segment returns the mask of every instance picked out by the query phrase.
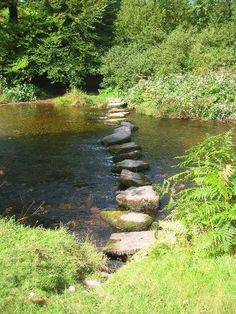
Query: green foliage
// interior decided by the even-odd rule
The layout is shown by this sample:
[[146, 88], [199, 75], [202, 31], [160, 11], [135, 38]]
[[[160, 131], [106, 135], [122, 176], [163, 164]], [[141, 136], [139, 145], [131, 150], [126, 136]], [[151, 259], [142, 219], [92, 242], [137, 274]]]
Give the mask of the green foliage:
[[232, 1], [223, 0], [215, 1], [204, 0], [188, 1], [165, 0], [160, 1], [123, 0], [118, 14], [116, 24], [116, 45], [104, 56], [101, 71], [104, 76], [104, 80], [103, 85], [118, 88], [125, 92], [143, 79], [161, 78], [168, 75], [188, 73], [206, 74], [213, 71], [225, 70], [234, 72], [236, 60], [236, 29], [235, 10]]
[[12, 220], [8, 220], [0, 219], [0, 234], [1, 238], [0, 251], [0, 280], [1, 284], [0, 295], [1, 300], [0, 309], [0, 313], [28, 313], [36, 312], [39, 307], [31, 302], [29, 296], [30, 292], [34, 292], [36, 296], [51, 296], [61, 292], [66, 288], [76, 283], [76, 278], [83, 278], [99, 269], [104, 263], [102, 256], [96, 252], [94, 248], [91, 244], [86, 242], [82, 243], [77, 242], [74, 235], [68, 233], [62, 228], [54, 231], [40, 228], [31, 228], [17, 224]]
[[204, 75], [189, 74], [181, 75], [173, 75], [166, 77], [159, 78], [151, 80], [142, 80], [132, 88], [129, 89], [127, 97], [128, 103], [135, 104], [138, 112], [160, 117], [189, 118], [197, 118], [209, 120], [220, 120], [235, 119], [236, 107], [236, 93], [235, 89], [236, 79], [235, 74], [224, 72], [214, 73]]
[[16, 101], [29, 101], [36, 100], [38, 96], [42, 95], [41, 94], [41, 91], [35, 86], [32, 84], [23, 83], [19, 83], [11, 87], [6, 86], [6, 87], [2, 89], [3, 97], [5, 100]]
[[[177, 167], [185, 170], [169, 178], [165, 183], [167, 190], [172, 191], [171, 200], [167, 208], [173, 210], [172, 215], [174, 219], [179, 219], [186, 225], [189, 235], [194, 243], [200, 243], [201, 249], [205, 249], [211, 254], [218, 254], [234, 252], [236, 245], [236, 162], [234, 147], [232, 141], [232, 131], [227, 133], [211, 137], [187, 151], [186, 155], [182, 157], [183, 161]], [[178, 186], [180, 183], [184, 184], [184, 188], [179, 190]]]
[[[107, 48], [111, 45], [113, 25], [116, 9], [114, 0], [98, 0], [94, 1], [76, 0], [63, 1], [59, 0], [37, 1], [27, 1], [19, 1], [17, 4], [18, 16], [17, 21], [13, 21], [9, 24], [5, 10], [0, 8], [0, 19], [2, 23], [0, 30], [0, 65], [1, 73], [11, 82], [17, 80], [24, 81], [40, 77], [47, 78], [53, 82], [60, 82], [68, 86], [79, 86], [83, 85], [86, 78], [91, 75], [97, 74], [101, 56]], [[104, 25], [106, 25], [106, 32], [104, 32]]]

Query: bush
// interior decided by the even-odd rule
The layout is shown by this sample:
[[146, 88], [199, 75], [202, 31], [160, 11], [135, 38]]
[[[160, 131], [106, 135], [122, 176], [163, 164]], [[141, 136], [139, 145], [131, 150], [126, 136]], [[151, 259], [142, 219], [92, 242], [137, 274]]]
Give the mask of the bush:
[[213, 73], [206, 75], [195, 75], [191, 74], [181, 75], [176, 75], [150, 80], [142, 80], [135, 86], [128, 91], [127, 99], [129, 103], [135, 104], [138, 112], [160, 117], [189, 118], [197, 118], [209, 120], [214, 120], [235, 119], [236, 115], [236, 92], [234, 87], [236, 83], [236, 77], [234, 73], [221, 72], [219, 73]]
[[[193, 243], [200, 244], [200, 249], [204, 249], [209, 253], [214, 255], [218, 254], [235, 252], [236, 244], [236, 161], [234, 147], [232, 141], [232, 131], [227, 133], [211, 137], [187, 151], [185, 156], [179, 157], [183, 160], [177, 167], [185, 170], [171, 177], [165, 183], [168, 191], [172, 191], [171, 200], [167, 208], [173, 210], [172, 215], [174, 219], [181, 220], [185, 225], [188, 231], [188, 235]], [[180, 183], [185, 186], [181, 190], [179, 187]]]
[[10, 87], [6, 85], [2, 90], [2, 91], [4, 98], [4, 99], [12, 101], [31, 101], [35, 100], [40, 96], [41, 92], [37, 87], [32, 84], [26, 83], [19, 83], [15, 85], [11, 87]]

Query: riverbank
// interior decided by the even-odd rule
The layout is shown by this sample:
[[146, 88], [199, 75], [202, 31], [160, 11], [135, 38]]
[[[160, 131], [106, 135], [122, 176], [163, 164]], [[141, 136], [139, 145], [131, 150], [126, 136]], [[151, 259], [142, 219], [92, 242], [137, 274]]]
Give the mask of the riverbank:
[[107, 314], [136, 313], [140, 314], [147, 313], [210, 313], [218, 314], [235, 312], [235, 302], [236, 262], [233, 256], [225, 255], [221, 257], [213, 258], [203, 257], [191, 249], [177, 246], [168, 248], [153, 246], [149, 253], [136, 255], [132, 261], [114, 274], [98, 288], [88, 290], [83, 283], [85, 278], [102, 278], [100, 271], [104, 265], [104, 261], [101, 255], [88, 243], [77, 243], [74, 237], [63, 229], [55, 230], [48, 230], [36, 228], [29, 228], [1, 218], [1, 252], [0, 256], [1, 270], [0, 279], [3, 284], [0, 290], [1, 299], [0, 312], [5, 314], [16, 313], [72, 313], [102, 313]]

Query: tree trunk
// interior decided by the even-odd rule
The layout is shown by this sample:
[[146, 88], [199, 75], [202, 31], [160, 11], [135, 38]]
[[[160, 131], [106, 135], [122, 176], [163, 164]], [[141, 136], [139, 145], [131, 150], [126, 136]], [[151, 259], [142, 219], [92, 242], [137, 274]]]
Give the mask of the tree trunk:
[[10, 2], [8, 6], [9, 12], [9, 22], [14, 22], [15, 24], [18, 20], [18, 16], [17, 1], [14, 1]]

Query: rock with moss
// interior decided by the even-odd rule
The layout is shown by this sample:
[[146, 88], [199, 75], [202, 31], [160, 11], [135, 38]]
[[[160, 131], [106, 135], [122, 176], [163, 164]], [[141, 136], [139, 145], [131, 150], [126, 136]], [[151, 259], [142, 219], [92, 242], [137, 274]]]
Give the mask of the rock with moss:
[[138, 231], [145, 230], [152, 224], [153, 220], [153, 218], [147, 214], [128, 211], [123, 211], [116, 210], [112, 211], [101, 211], [101, 217], [107, 222], [113, 226], [123, 231]]
[[156, 242], [155, 233], [156, 232], [152, 230], [150, 231], [144, 231], [124, 233], [113, 233], [104, 249], [104, 251], [108, 256], [115, 257], [130, 256], [134, 254], [140, 250], [149, 248], [151, 246]]
[[113, 154], [118, 154], [125, 153], [137, 150], [141, 150], [141, 147], [137, 144], [133, 142], [128, 142], [130, 143], [126, 143], [119, 145], [112, 145], [109, 147], [109, 151]]
[[158, 209], [159, 205], [159, 196], [156, 191], [154, 191], [153, 187], [150, 185], [146, 186], [138, 187], [136, 188], [132, 187], [124, 191], [121, 191], [116, 197], [116, 199], [119, 205], [124, 208], [135, 211], [139, 212], [140, 211], [144, 211], [149, 212]]
[[115, 164], [112, 169], [113, 171], [114, 172], [119, 173], [124, 169], [126, 169], [132, 171], [137, 172], [145, 170], [149, 168], [149, 164], [147, 162], [140, 160], [138, 160], [126, 159], [122, 161]]
[[124, 169], [123, 169], [120, 175], [119, 180], [119, 181], [122, 186], [129, 187], [134, 187], [145, 186], [150, 184], [150, 182], [146, 176], [142, 173], [137, 173]]

